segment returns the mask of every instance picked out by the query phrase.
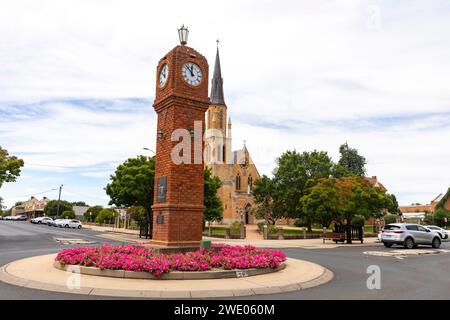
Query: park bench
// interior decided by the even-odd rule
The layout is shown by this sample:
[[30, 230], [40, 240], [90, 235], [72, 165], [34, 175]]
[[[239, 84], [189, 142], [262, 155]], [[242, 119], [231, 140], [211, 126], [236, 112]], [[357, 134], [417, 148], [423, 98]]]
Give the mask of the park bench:
[[325, 240], [331, 240], [335, 242], [336, 243], [340, 241], [344, 242], [346, 237], [345, 238], [345, 233], [339, 232], [326, 232], [323, 237], [323, 243], [325, 243]]

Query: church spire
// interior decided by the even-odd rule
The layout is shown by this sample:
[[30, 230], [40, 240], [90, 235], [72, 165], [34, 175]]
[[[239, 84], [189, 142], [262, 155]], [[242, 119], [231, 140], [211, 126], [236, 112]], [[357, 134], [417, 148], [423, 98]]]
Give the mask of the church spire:
[[210, 100], [211, 100], [211, 104], [216, 105], [225, 105], [223, 89], [223, 78], [222, 80], [220, 61], [219, 54], [219, 50], [218, 46], [219, 40], [217, 40], [217, 47], [215, 64], [212, 82]]

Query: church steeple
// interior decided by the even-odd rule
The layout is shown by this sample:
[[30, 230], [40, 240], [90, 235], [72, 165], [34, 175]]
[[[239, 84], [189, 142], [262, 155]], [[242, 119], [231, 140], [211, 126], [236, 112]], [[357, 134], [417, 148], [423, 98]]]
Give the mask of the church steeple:
[[[223, 87], [223, 79], [221, 73], [220, 59], [219, 54], [219, 50], [218, 45], [217, 47], [215, 63], [214, 71], [212, 81], [211, 92], [210, 96], [211, 104], [214, 105], [225, 105]], [[219, 42], [217, 39], [217, 45], [218, 43]]]

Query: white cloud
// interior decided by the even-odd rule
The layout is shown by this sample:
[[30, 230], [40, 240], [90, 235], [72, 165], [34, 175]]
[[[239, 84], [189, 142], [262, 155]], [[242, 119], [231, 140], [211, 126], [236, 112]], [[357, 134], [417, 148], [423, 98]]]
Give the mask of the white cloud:
[[[169, 10], [166, 3], [141, 0], [123, 1], [32, 1], [20, 0], [1, 5], [0, 16], [0, 143], [12, 153], [24, 154], [27, 164], [25, 173], [54, 173], [61, 180], [63, 174], [77, 173], [78, 177], [101, 179], [109, 169], [128, 157], [141, 153], [142, 147], [154, 149], [156, 117], [151, 106], [155, 85], [155, 68], [159, 58], [177, 44], [176, 27], [185, 22], [191, 30], [189, 43], [208, 58], [212, 70], [215, 52], [215, 40], [219, 37], [226, 98], [234, 125], [235, 148], [245, 139], [261, 172], [271, 173], [274, 158], [290, 147], [300, 150], [325, 149], [336, 158], [338, 146], [346, 140], [368, 158], [369, 174], [375, 175], [405, 202], [428, 202], [429, 195], [444, 191], [448, 186], [447, 168], [449, 131], [450, 93], [447, 86], [450, 81], [449, 43], [450, 17], [447, 5], [441, 0], [396, 2], [378, 0], [346, 1], [270, 1], [219, 1], [171, 2]], [[22, 178], [15, 186], [27, 187], [27, 182]], [[117, 98], [145, 98], [146, 102]], [[16, 188], [11, 184], [2, 188], [2, 192]], [[85, 105], [72, 101], [87, 98]], [[97, 197], [105, 197], [101, 189], [95, 193]], [[52, 164], [52, 168], [39, 165]]]

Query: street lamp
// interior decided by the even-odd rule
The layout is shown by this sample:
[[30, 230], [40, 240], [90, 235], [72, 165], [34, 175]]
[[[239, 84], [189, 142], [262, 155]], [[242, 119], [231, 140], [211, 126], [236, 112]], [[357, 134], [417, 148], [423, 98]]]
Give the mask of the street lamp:
[[185, 28], [183, 23], [180, 29], [178, 29], [179, 40], [182, 45], [186, 45], [187, 44], [189, 31], [186, 26]]

